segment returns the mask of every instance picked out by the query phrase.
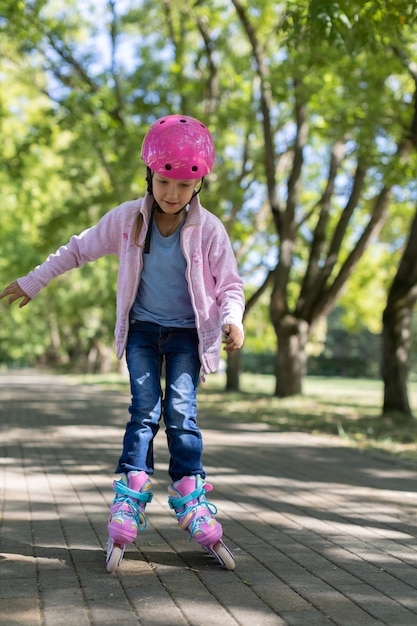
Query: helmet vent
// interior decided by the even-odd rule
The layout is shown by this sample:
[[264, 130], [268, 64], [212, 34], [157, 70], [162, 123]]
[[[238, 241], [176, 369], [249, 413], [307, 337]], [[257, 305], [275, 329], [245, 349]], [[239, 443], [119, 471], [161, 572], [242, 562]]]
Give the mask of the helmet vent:
[[207, 127], [201, 122], [191, 117], [184, 115], [168, 115], [155, 122], [149, 129], [143, 141], [141, 155], [146, 164], [152, 171], [177, 180], [184, 180], [202, 178], [212, 170], [215, 160], [215, 151], [212, 137]]

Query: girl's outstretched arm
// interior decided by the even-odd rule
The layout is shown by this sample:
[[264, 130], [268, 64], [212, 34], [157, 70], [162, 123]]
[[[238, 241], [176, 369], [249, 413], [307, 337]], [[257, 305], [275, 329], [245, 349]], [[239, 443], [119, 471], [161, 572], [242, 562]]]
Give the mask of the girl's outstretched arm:
[[14, 301], [24, 298], [19, 304], [19, 308], [21, 308], [29, 303], [31, 299], [21, 288], [18, 284], [17, 281], [13, 281], [6, 287], [4, 289], [0, 294], [0, 299], [8, 297], [8, 304], [11, 305]]

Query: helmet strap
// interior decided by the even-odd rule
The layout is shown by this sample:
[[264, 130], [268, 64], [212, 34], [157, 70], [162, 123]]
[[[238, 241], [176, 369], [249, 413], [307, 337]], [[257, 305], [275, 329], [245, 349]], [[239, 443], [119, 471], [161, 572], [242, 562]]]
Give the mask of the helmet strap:
[[204, 182], [204, 177], [202, 177], [200, 185], [198, 189], [195, 189], [192, 195], [191, 199], [195, 197], [195, 196], [199, 194], [203, 186]]
[[152, 178], [153, 178], [152, 174], [152, 170], [147, 166], [146, 171], [146, 177], [147, 189], [148, 193], [153, 194], [152, 189]]
[[156, 206], [157, 206], [156, 202], [154, 201], [151, 211], [145, 241], [144, 246], [144, 250], [143, 250], [145, 254], [149, 254], [150, 252], [151, 235], [152, 231], [153, 222], [154, 216], [154, 211], [156, 210]]

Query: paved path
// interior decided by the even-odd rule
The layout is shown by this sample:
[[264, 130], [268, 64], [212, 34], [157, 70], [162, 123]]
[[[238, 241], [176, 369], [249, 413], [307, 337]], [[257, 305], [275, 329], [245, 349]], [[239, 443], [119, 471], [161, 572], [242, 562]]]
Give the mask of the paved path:
[[236, 572], [224, 571], [180, 530], [167, 504], [167, 456], [162, 429], [157, 438], [156, 473], [153, 482], [154, 500], [148, 509], [148, 529], [131, 545], [117, 575], [106, 574], [104, 564], [107, 512], [112, 497], [111, 484], [127, 416], [127, 398], [118, 393], [67, 384], [64, 378], [0, 374], [0, 411], [1, 447], [0, 624], [32, 626], [326, 626], [417, 625], [417, 471], [358, 453], [334, 439], [276, 432], [264, 426], [216, 420], [214, 416], [201, 424], [205, 435], [205, 466], [215, 486], [212, 499], [218, 506], [226, 540], [236, 558]]

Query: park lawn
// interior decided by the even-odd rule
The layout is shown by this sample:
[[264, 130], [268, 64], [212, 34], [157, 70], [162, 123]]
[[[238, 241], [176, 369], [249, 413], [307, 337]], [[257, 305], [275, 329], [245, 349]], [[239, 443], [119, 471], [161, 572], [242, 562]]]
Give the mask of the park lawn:
[[[360, 448], [393, 455], [405, 460], [417, 463], [417, 419], [406, 420], [402, 417], [382, 416], [383, 386], [381, 381], [361, 379], [306, 377], [303, 386], [303, 395], [281, 399], [273, 396], [274, 380], [273, 376], [260, 376], [244, 374], [241, 379], [241, 388], [248, 391], [225, 394], [221, 391], [224, 383], [214, 379], [200, 390], [200, 413], [207, 411], [220, 413], [231, 419], [241, 419], [268, 424], [280, 431], [305, 433], [337, 436], [347, 443]], [[417, 416], [417, 385], [409, 384], [410, 404]]]
[[[383, 393], [383, 382], [376, 380], [323, 377], [305, 377], [302, 395], [281, 399], [273, 396], [275, 378], [265, 375], [243, 374], [241, 378], [241, 391], [224, 393], [225, 379], [224, 374], [207, 376], [206, 381], [199, 386], [199, 414], [202, 421], [205, 414], [215, 415], [222, 419], [233, 419], [265, 424], [283, 432], [299, 432], [335, 436], [343, 439], [345, 443], [361, 448], [395, 456], [403, 460], [417, 464], [417, 419], [381, 416]], [[130, 393], [125, 377], [115, 376], [71, 376], [75, 383], [96, 384]], [[417, 416], [417, 384], [413, 383], [408, 386], [410, 403]]]

